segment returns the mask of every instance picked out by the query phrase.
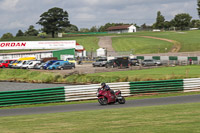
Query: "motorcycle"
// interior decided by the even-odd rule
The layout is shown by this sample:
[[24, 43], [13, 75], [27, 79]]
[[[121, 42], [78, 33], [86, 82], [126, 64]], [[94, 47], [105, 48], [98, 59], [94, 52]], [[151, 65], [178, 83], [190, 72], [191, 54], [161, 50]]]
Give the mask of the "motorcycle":
[[124, 97], [121, 95], [121, 91], [119, 90], [115, 92], [114, 91], [115, 95], [111, 93], [112, 92], [106, 90], [102, 88], [99, 88], [97, 91], [98, 102], [102, 105], [113, 104], [118, 102], [120, 104], [125, 104], [125, 102], [126, 102]]

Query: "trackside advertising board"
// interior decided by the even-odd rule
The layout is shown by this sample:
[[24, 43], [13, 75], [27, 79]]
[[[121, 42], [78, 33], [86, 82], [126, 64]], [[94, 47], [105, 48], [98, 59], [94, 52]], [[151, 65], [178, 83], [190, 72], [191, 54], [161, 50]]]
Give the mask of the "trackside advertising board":
[[5, 50], [22, 49], [69, 49], [76, 48], [76, 41], [74, 40], [71, 40], [67, 41], [16, 41], [0, 42], [0, 50]]

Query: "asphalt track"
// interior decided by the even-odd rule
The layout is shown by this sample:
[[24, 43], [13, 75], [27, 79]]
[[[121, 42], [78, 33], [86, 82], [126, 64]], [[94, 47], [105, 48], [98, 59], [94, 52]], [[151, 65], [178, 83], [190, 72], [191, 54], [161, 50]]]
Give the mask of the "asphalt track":
[[35, 114], [52, 113], [65, 112], [82, 111], [93, 110], [108, 109], [119, 108], [136, 107], [151, 106], [164, 105], [175, 104], [194, 103], [200, 103], [200, 95], [190, 95], [188, 96], [180, 96], [172, 97], [158, 98], [146, 99], [136, 100], [132, 100], [126, 101], [126, 104], [121, 104], [123, 105], [117, 104], [115, 104], [103, 106], [99, 105], [99, 103], [91, 103], [81, 104], [63, 105], [54, 106], [40, 107], [25, 108], [9, 109], [0, 109], [0, 116], [7, 116], [26, 115]]

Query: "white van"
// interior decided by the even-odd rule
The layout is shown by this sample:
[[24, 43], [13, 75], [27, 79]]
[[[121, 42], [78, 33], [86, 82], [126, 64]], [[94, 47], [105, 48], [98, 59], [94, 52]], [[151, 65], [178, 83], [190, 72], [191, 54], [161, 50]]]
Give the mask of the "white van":
[[31, 61], [27, 61], [26, 64], [22, 65], [22, 68], [25, 69], [32, 69], [38, 64], [42, 62], [39, 60], [29, 60]]

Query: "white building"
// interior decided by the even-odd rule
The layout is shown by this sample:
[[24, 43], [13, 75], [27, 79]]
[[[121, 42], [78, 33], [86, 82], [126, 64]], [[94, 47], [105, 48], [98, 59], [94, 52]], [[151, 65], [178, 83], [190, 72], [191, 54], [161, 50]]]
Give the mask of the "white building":
[[133, 25], [122, 25], [120, 26], [114, 26], [110, 27], [107, 29], [108, 33], [132, 33], [137, 31], [135, 26]]

